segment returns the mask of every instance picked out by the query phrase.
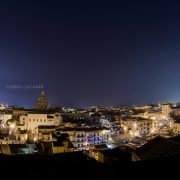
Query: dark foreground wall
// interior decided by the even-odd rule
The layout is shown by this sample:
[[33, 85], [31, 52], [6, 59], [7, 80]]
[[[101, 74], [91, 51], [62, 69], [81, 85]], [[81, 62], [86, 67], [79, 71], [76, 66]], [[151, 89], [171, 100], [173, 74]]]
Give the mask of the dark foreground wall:
[[154, 161], [135, 162], [131, 162], [123, 163], [119, 162], [115, 164], [101, 164], [93, 160], [89, 160], [82, 154], [75, 153], [69, 154], [70, 153], [66, 154], [49, 156], [36, 155], [36, 156], [0, 156], [0, 167], [3, 178], [5, 174], [7, 179], [12, 178], [25, 179], [30, 177], [33, 178], [38, 178], [45, 179], [43, 178], [54, 179], [52, 178], [61, 179], [84, 179], [82, 180], [91, 179], [108, 179], [112, 180], [123, 179], [132, 179], [136, 178], [141, 179], [155, 179], [160, 176], [161, 177], [168, 177], [173, 178], [177, 175], [179, 175], [179, 165], [175, 165], [180, 162], [180, 157], [178, 156], [165, 159], [161, 159]]

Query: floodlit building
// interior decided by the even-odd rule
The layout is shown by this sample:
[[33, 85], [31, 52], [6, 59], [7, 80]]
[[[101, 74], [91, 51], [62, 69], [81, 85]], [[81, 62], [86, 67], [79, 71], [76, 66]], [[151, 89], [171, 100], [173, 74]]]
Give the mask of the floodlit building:
[[116, 119], [114, 117], [110, 116], [108, 116], [102, 115], [100, 118], [100, 122], [102, 126], [109, 128], [112, 128], [116, 126]]
[[164, 118], [169, 118], [170, 117], [171, 109], [171, 104], [167, 103], [168, 104], [162, 104], [162, 114]]
[[98, 144], [102, 143], [107, 142], [110, 136], [110, 130], [106, 128], [98, 127], [100, 128], [94, 127], [90, 128], [62, 128], [56, 129], [56, 132], [58, 132], [61, 134], [65, 133], [69, 135], [70, 140], [75, 148], [75, 149], [79, 151], [84, 150], [88, 150], [91, 144]]
[[121, 126], [124, 130], [124, 133], [128, 133], [129, 134], [133, 137], [141, 136], [145, 135], [145, 136], [151, 133], [153, 126], [153, 121], [150, 119], [137, 118], [135, 119], [132, 118], [128, 119], [122, 119], [121, 122]]
[[48, 107], [48, 100], [47, 99], [44, 91], [42, 91], [40, 97], [38, 99], [37, 107], [40, 109], [47, 109]]
[[174, 122], [173, 133], [176, 135], [180, 135], [180, 122]]
[[44, 113], [40, 113], [42, 112], [37, 113], [31, 112], [33, 113], [29, 113], [25, 115], [21, 115], [20, 118], [20, 122], [21, 124], [17, 127], [23, 130], [30, 130], [33, 134], [35, 130], [38, 126], [58, 126], [60, 123], [61, 117], [59, 113], [50, 114]]
[[146, 110], [151, 108], [153, 106], [149, 105], [143, 105], [139, 106], [133, 106], [133, 109], [138, 110]]
[[52, 152], [53, 154], [60, 153], [73, 152], [74, 151], [74, 147], [72, 143], [71, 142], [67, 140], [62, 140], [64, 141], [55, 141], [51, 142], [52, 144]]
[[172, 109], [171, 107], [173, 115], [178, 116], [180, 116], [180, 107], [173, 107]]

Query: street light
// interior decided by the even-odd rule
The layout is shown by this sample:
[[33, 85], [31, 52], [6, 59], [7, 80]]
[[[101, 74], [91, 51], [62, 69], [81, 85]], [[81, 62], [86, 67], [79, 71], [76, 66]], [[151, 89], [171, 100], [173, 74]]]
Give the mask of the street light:
[[15, 128], [15, 124], [13, 123], [11, 123], [9, 127], [11, 128], [9, 129], [14, 129]]
[[136, 122], [133, 124], [134, 128], [137, 128], [137, 123]]
[[127, 127], [125, 125], [123, 128], [125, 133], [126, 133], [127, 129]]

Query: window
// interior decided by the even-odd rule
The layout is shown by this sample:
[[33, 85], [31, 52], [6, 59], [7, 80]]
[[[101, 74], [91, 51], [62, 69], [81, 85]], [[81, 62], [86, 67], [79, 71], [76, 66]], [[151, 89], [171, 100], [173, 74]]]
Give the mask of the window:
[[35, 119], [32, 120], [35, 122]]
[[40, 121], [42, 122], [42, 118]]
[[46, 122], [45, 118], [44, 121], [45, 122]]
[[31, 122], [31, 119], [29, 119], [29, 122]]
[[37, 121], [38, 123], [38, 118]]

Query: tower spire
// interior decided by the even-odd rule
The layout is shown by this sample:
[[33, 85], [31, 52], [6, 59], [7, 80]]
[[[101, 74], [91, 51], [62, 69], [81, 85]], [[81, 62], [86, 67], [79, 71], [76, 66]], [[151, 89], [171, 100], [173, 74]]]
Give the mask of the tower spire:
[[44, 90], [42, 90], [39, 98], [38, 97], [38, 101], [37, 105], [39, 109], [47, 109], [48, 107], [48, 101], [45, 94]]

